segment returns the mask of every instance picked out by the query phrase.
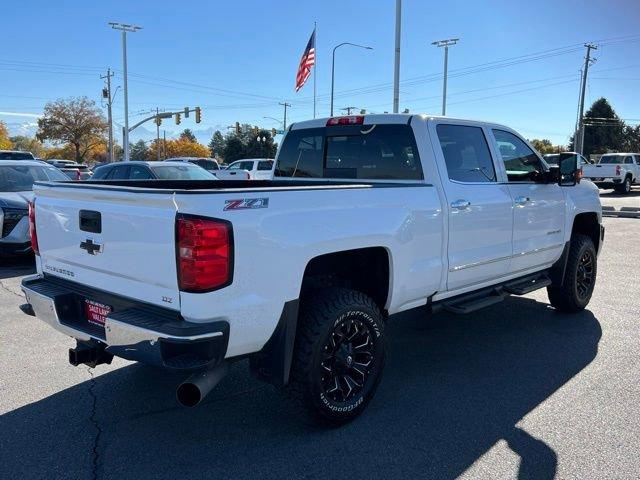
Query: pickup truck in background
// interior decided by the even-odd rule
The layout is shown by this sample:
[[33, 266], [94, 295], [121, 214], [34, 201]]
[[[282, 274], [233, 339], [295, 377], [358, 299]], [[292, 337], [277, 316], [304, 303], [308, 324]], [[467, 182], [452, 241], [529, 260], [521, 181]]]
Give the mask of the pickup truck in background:
[[197, 165], [206, 170], [220, 180], [246, 180], [250, 179], [250, 174], [248, 171], [241, 169], [235, 169], [231, 171], [221, 168], [217, 161], [211, 158], [189, 157], [173, 157], [165, 160], [165, 161], [176, 162], [188, 162]]
[[110, 362], [114, 355], [191, 374], [176, 390], [179, 403], [194, 407], [224, 376], [231, 362], [248, 358], [251, 371], [258, 378], [282, 388], [300, 410], [321, 423], [342, 424], [362, 413], [379, 384], [384, 364], [387, 318], [396, 313], [420, 307], [427, 314], [443, 310], [463, 315], [500, 302], [506, 298], [546, 287], [551, 305], [559, 312], [577, 312], [588, 306], [596, 281], [597, 259], [604, 237], [598, 190], [590, 181], [580, 183], [575, 155], [559, 159], [559, 166], [550, 168], [518, 133], [502, 125], [442, 117], [404, 114], [385, 114], [310, 120], [290, 125], [277, 155], [274, 181], [95, 181], [80, 184], [39, 182], [29, 216], [38, 273], [22, 280], [27, 302], [22, 309], [77, 340], [77, 346], [69, 351], [70, 363], [93, 366]]
[[602, 189], [614, 189], [618, 192], [624, 194], [630, 193], [632, 185], [637, 183], [640, 178], [640, 154], [630, 153], [610, 153], [602, 156], [598, 164], [583, 166], [583, 177], [590, 180]]

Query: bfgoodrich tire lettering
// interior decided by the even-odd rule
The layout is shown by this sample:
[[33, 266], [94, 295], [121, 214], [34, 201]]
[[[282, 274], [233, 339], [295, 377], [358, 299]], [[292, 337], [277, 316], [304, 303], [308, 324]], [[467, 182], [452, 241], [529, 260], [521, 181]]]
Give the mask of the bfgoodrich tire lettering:
[[290, 379], [286, 392], [304, 415], [317, 423], [332, 424], [346, 423], [359, 415], [373, 396], [380, 380], [384, 362], [384, 325], [381, 312], [371, 298], [359, 292], [343, 288], [330, 288], [310, 293], [309, 297], [302, 302]]
[[572, 237], [563, 286], [552, 285], [546, 288], [551, 305], [561, 312], [571, 313], [583, 310], [590, 301], [595, 285], [597, 270], [597, 255], [592, 239], [585, 235], [577, 234]]

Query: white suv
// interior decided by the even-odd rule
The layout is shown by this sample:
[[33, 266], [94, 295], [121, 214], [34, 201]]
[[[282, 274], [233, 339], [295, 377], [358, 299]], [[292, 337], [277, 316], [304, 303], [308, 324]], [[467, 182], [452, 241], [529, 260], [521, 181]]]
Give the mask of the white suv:
[[227, 170], [245, 170], [249, 172], [250, 179], [255, 180], [269, 180], [273, 179], [274, 161], [273, 159], [268, 159], [263, 158], [259, 159], [244, 159], [238, 160], [230, 164]]

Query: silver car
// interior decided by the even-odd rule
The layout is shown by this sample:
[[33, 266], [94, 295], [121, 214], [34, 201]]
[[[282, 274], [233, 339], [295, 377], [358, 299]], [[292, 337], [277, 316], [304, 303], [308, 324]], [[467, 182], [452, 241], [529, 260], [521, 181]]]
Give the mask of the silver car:
[[66, 181], [70, 179], [56, 168], [43, 162], [26, 160], [3, 160], [0, 164], [0, 254], [14, 254], [27, 253], [31, 251], [28, 220], [28, 204], [33, 198], [33, 185], [35, 181]]

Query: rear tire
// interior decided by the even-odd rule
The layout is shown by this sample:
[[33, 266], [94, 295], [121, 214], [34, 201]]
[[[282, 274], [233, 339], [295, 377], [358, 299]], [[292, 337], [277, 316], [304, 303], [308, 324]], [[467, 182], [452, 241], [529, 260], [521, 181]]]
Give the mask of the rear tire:
[[615, 188], [618, 193], [625, 194], [629, 194], [631, 190], [631, 179], [628, 177], [626, 177], [623, 183]]
[[574, 313], [583, 310], [588, 304], [592, 295], [595, 285], [597, 270], [597, 254], [593, 242], [590, 237], [580, 234], [572, 236], [563, 284], [559, 286], [552, 285], [547, 287], [548, 297], [551, 304], [557, 310], [564, 313]]
[[385, 357], [383, 316], [374, 301], [363, 293], [345, 288], [334, 287], [313, 292], [302, 303], [294, 349], [294, 354], [289, 383], [285, 391], [305, 417], [316, 423], [327, 425], [340, 425], [353, 420], [364, 410], [373, 396], [381, 378]]

